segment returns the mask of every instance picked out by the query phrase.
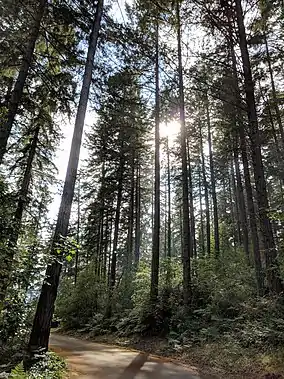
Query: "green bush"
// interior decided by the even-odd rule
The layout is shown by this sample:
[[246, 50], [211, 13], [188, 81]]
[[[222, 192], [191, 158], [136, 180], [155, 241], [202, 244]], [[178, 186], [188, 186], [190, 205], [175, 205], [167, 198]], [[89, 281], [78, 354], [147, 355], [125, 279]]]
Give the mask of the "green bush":
[[67, 367], [66, 364], [59, 356], [52, 352], [48, 352], [45, 356], [40, 359], [32, 366], [28, 372], [24, 372], [23, 363], [21, 363], [14, 368], [11, 372], [9, 378], [14, 379], [63, 379], [65, 375]]

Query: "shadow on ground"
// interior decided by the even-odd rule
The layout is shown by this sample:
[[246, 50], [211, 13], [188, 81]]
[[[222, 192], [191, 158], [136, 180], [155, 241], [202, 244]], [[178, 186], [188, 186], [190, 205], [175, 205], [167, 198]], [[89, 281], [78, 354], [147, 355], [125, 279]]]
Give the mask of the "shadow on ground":
[[140, 352], [130, 351], [115, 347], [106, 345], [89, 342], [66, 336], [56, 334], [52, 334], [50, 340], [50, 348], [66, 359], [70, 369], [70, 373], [69, 378], [99, 379], [194, 379], [201, 379], [201, 376], [193, 369], [171, 363], [159, 358], [153, 357], [148, 354]]

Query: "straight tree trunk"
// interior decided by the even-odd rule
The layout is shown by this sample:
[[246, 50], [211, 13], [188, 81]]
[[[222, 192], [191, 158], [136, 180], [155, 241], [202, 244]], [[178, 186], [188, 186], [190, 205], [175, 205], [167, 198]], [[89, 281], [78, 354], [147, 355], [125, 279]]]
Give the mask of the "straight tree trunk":
[[206, 223], [206, 237], [207, 251], [207, 255], [210, 256], [211, 252], [211, 241], [210, 212], [209, 196], [208, 185], [206, 174], [205, 160], [203, 148], [203, 139], [202, 134], [201, 123], [199, 124], [200, 144], [201, 156], [202, 170], [203, 182], [205, 198], [205, 203]]
[[190, 216], [190, 231], [191, 237], [190, 252], [190, 256], [196, 258], [197, 255], [196, 244], [195, 221], [194, 208], [193, 187], [192, 182], [192, 178], [191, 163], [189, 151], [189, 143], [187, 138], [187, 150], [188, 170], [188, 178], [189, 196], [190, 212], [189, 210]]
[[155, 60], [155, 171], [154, 194], [154, 227], [153, 231], [152, 252], [151, 279], [150, 298], [153, 303], [155, 303], [157, 299], [158, 295], [159, 269], [160, 240], [160, 130], [159, 132], [160, 124], [160, 105], [159, 82], [159, 28], [158, 21], [156, 21]]
[[123, 185], [124, 159], [123, 155], [121, 155], [119, 168], [118, 175], [117, 200], [115, 215], [114, 226], [113, 246], [112, 251], [111, 264], [110, 268], [109, 287], [109, 299], [107, 308], [106, 312], [106, 316], [110, 318], [112, 311], [112, 301], [113, 291], [115, 287], [116, 279], [117, 252], [118, 243], [119, 229], [120, 218], [121, 210], [122, 197]]
[[214, 228], [214, 240], [215, 252], [215, 256], [218, 257], [220, 253], [220, 246], [219, 227], [218, 208], [216, 190], [216, 184], [214, 164], [213, 157], [212, 143], [211, 124], [210, 116], [209, 111], [209, 105], [208, 96], [206, 93], [205, 107], [206, 105], [206, 113], [208, 132], [208, 137], [209, 155], [210, 171], [212, 191], [213, 208]]
[[268, 215], [269, 205], [263, 166], [259, 131], [254, 92], [254, 85], [252, 77], [251, 67], [247, 44], [241, 0], [235, 0], [239, 36], [239, 40], [243, 66], [246, 98], [248, 112], [249, 128], [249, 132], [251, 143], [251, 150], [255, 181], [257, 202], [258, 206], [259, 222], [265, 251], [266, 269], [269, 291], [276, 293], [280, 293], [283, 287], [281, 282], [277, 258], [277, 253], [273, 234], [272, 225]]
[[132, 154], [132, 160], [131, 165], [132, 163], [131, 174], [131, 186], [130, 190], [129, 209], [128, 222], [128, 226], [127, 251], [128, 249], [127, 256], [127, 265], [126, 270], [130, 271], [133, 261], [133, 241], [134, 219], [134, 203], [135, 181], [135, 170], [134, 151]]
[[171, 232], [172, 234], [171, 227], [172, 220], [171, 211], [171, 181], [170, 160], [169, 142], [169, 138], [167, 135], [166, 144], [167, 168], [167, 186], [168, 200], [168, 204], [167, 215], [168, 213], [167, 222], [167, 266], [166, 283], [168, 288], [172, 287], [171, 286], [171, 268], [172, 246], [172, 239]]
[[135, 245], [134, 260], [135, 270], [137, 270], [139, 264], [140, 256], [141, 234], [141, 193], [140, 184], [140, 170], [139, 163], [137, 163], [136, 175], [136, 179], [135, 200]]
[[[50, 332], [50, 327], [53, 314], [62, 265], [58, 258], [58, 253], [56, 257], [55, 251], [62, 238], [67, 236], [69, 222], [78, 166], [81, 143], [84, 124], [92, 76], [94, 57], [96, 50], [103, 8], [103, 0], [98, 0], [96, 11], [89, 40], [89, 44], [82, 87], [77, 112], [71, 148], [62, 197], [53, 239], [52, 244], [51, 251], [54, 256], [53, 261], [48, 265], [45, 278], [38, 303], [28, 346], [28, 352], [32, 358], [38, 351], [47, 351]], [[31, 360], [26, 360], [27, 367]]]
[[172, 219], [171, 212], [171, 180], [170, 161], [169, 142], [169, 138], [167, 137], [166, 147], [167, 161], [167, 181], [168, 201], [168, 211], [167, 238], [167, 254], [168, 258], [171, 258], [172, 254], [172, 244], [171, 239], [172, 241], [171, 230]]
[[271, 83], [273, 106], [275, 110], [276, 117], [278, 125], [281, 138], [281, 144], [283, 148], [284, 146], [284, 133], [282, 121], [277, 99], [275, 83], [273, 71], [271, 62], [271, 58], [267, 39], [266, 32], [265, 30], [264, 32], [264, 38], [266, 53], [267, 60], [270, 78]]
[[189, 199], [188, 176], [187, 148], [186, 143], [186, 136], [185, 113], [184, 94], [183, 75], [183, 71], [181, 41], [180, 5], [179, 0], [176, 0], [177, 35], [178, 53], [178, 66], [179, 88], [180, 126], [181, 124], [181, 148], [182, 170], [182, 230], [183, 236], [182, 240], [183, 244], [183, 292], [184, 304], [188, 307], [191, 302], [192, 291], [191, 286], [191, 273], [190, 250], [191, 239], [190, 236], [189, 207]]
[[279, 159], [281, 156], [281, 155], [278, 138], [275, 126], [271, 109], [271, 106], [268, 99], [265, 96], [262, 89], [260, 81], [259, 82], [259, 91], [262, 98], [267, 108], [269, 119], [271, 125], [271, 129], [273, 137], [275, 144], [276, 149]]
[[13, 262], [15, 250], [17, 243], [21, 230], [23, 214], [27, 201], [28, 192], [30, 184], [31, 179], [32, 167], [37, 147], [40, 128], [41, 127], [37, 126], [34, 131], [34, 133], [29, 151], [27, 162], [21, 186], [19, 193], [19, 197], [16, 209], [14, 215], [13, 220], [13, 224], [8, 237], [8, 245], [7, 254], [3, 257], [2, 257], [0, 273], [0, 310], [1, 310], [8, 286], [12, 269]]
[[74, 279], [75, 287], [77, 283], [78, 272], [79, 262], [79, 253], [80, 235], [80, 193], [80, 175], [78, 175], [78, 186], [77, 197], [78, 195], [77, 204], [77, 232], [76, 239], [77, 245], [76, 249], [75, 262], [75, 272]]
[[264, 278], [260, 253], [260, 246], [258, 234], [257, 221], [254, 203], [253, 192], [250, 173], [245, 130], [243, 119], [242, 115], [237, 116], [239, 111], [242, 107], [242, 101], [237, 72], [237, 60], [235, 54], [232, 27], [232, 23], [230, 15], [230, 9], [227, 8], [228, 12], [227, 17], [228, 17], [229, 33], [229, 40], [228, 40], [231, 52], [232, 68], [232, 77], [234, 85], [235, 94], [237, 107], [235, 108], [234, 123], [236, 125], [240, 140], [240, 150], [242, 159], [244, 176], [246, 194], [250, 228], [252, 243], [257, 286], [258, 294], [262, 295], [264, 291]]
[[47, 5], [47, 0], [38, 0], [38, 6], [35, 13], [33, 23], [27, 43], [23, 56], [21, 66], [12, 92], [9, 100], [7, 114], [3, 119], [0, 119], [1, 124], [0, 127], [0, 164], [2, 164], [3, 158], [7, 148], [7, 144], [18, 109], [21, 102], [22, 97], [24, 88], [28, 74], [32, 61], [36, 42], [38, 38], [41, 22], [44, 15], [45, 9]]
[[[250, 263], [249, 238], [247, 220], [247, 212], [245, 202], [243, 186], [242, 178], [241, 176], [239, 162], [238, 149], [236, 145], [233, 152], [234, 158], [233, 156], [234, 162], [234, 169], [235, 169], [237, 185], [236, 186], [237, 194], [237, 198], [239, 206], [240, 221], [241, 225], [242, 233], [242, 237], [241, 241], [243, 245], [246, 256], [247, 256], [248, 261], [249, 265]], [[237, 140], [236, 143], [237, 145]]]
[[242, 246], [242, 240], [243, 242], [241, 226], [242, 225], [241, 220], [240, 211], [239, 196], [236, 183], [235, 172], [233, 163], [231, 160], [230, 165], [230, 169], [228, 170], [229, 186], [230, 201], [231, 205], [232, 220], [234, 227], [234, 232], [235, 248], [238, 244], [238, 246]]
[[200, 216], [200, 248], [202, 256], [204, 255], [205, 251], [205, 247], [204, 230], [203, 211], [202, 192], [202, 188], [201, 171], [202, 173], [201, 165], [199, 165], [198, 185], [199, 191], [199, 198]]

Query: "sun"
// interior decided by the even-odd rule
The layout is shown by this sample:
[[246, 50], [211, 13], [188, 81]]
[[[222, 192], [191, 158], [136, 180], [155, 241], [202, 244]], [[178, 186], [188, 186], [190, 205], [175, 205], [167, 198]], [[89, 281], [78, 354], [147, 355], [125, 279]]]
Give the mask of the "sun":
[[174, 120], [173, 121], [165, 122], [160, 123], [160, 137], [163, 138], [168, 137], [170, 141], [172, 141], [176, 138], [180, 131], [180, 124], [178, 121]]

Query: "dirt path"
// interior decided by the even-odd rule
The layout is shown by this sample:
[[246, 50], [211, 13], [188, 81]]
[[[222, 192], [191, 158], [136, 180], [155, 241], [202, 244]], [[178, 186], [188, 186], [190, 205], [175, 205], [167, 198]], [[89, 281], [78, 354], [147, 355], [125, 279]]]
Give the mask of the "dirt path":
[[112, 346], [95, 343], [53, 333], [50, 338], [50, 349], [56, 352], [67, 360], [70, 370], [70, 374], [69, 378], [100, 379], [198, 379], [202, 379], [198, 372], [193, 369], [178, 365], [142, 352], [131, 351]]

